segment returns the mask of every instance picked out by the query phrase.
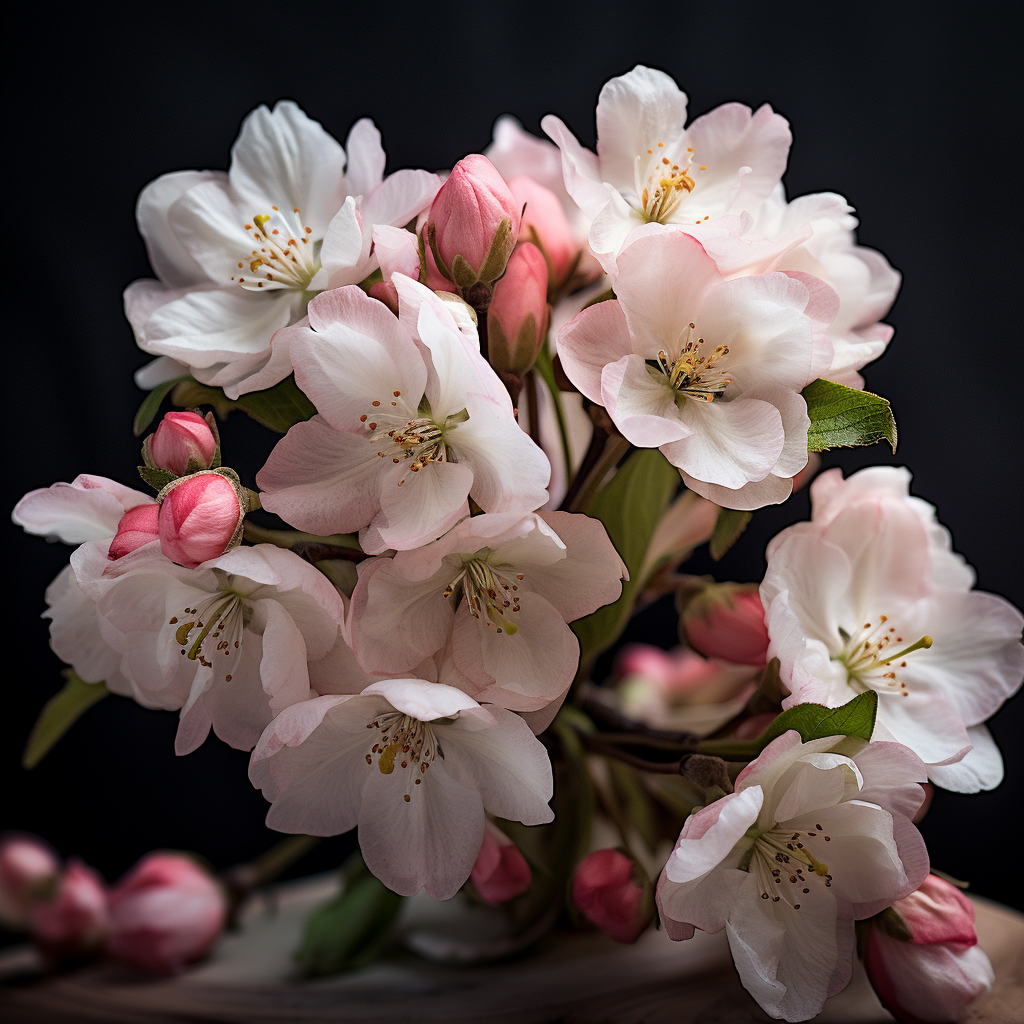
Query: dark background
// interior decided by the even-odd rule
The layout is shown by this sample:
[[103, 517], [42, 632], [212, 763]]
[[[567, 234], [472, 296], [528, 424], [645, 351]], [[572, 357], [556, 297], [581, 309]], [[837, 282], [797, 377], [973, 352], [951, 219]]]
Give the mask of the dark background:
[[[868, 388], [891, 398], [901, 431], [897, 456], [882, 447], [828, 454], [825, 465], [907, 464], [915, 473], [914, 492], [936, 504], [960, 551], [977, 567], [979, 586], [1021, 603], [1021, 406], [1019, 214], [1020, 128], [1008, 33], [986, 19], [983, 8], [866, 4], [823, 7], [700, 3], [632, 8], [533, 9], [363, 5], [358, 9], [225, 7], [222, 13], [129, 14], [29, 25], [23, 72], [7, 78], [11, 126], [3, 246], [7, 417], [3, 509], [10, 509], [23, 492], [90, 471], [140, 487], [131, 418], [142, 397], [130, 379], [144, 361], [122, 316], [120, 294], [129, 281], [151, 274], [134, 223], [134, 197], [147, 182], [168, 170], [225, 167], [240, 121], [256, 104], [291, 96], [342, 142], [355, 118], [370, 114], [382, 131], [390, 168], [439, 168], [487, 145], [495, 117], [509, 111], [537, 134], [541, 115], [557, 111], [587, 146], [594, 143], [594, 106], [601, 83], [641, 62], [670, 71], [690, 97], [691, 118], [724, 101], [769, 102], [792, 123], [795, 139], [786, 180], [789, 196], [832, 189], [845, 195], [861, 216], [860, 241], [883, 251], [906, 280], [890, 319], [898, 331], [887, 355], [866, 369]], [[69, 549], [28, 537], [5, 521], [6, 595], [0, 825], [43, 833], [63, 854], [79, 853], [111, 880], [154, 847], [194, 848], [220, 867], [251, 858], [278, 838], [261, 824], [266, 804], [246, 779], [247, 756], [212, 739], [185, 759], [172, 754], [176, 718], [113, 697], [93, 708], [40, 766], [29, 774], [19, 767], [19, 754], [40, 706], [60, 686], [60, 665], [47, 646], [43, 590], [68, 559]], [[939, 793], [923, 828], [936, 867], [971, 881], [975, 892], [1020, 905], [1018, 872], [1008, 864], [1012, 824], [1024, 802], [1024, 699], [1016, 698], [992, 720], [1006, 759], [1007, 779], [996, 792], [968, 797]], [[741, 541], [716, 570], [721, 579], [760, 580], [765, 542], [782, 527], [808, 514], [806, 495], [758, 513]], [[234, 415], [223, 429], [227, 458], [250, 482], [273, 442], [272, 434]], [[675, 625], [669, 608], [655, 608], [632, 632], [670, 644]], [[336, 839], [306, 859], [298, 870], [332, 867], [344, 846]], [[712, 563], [698, 557], [693, 571], [710, 571]]]

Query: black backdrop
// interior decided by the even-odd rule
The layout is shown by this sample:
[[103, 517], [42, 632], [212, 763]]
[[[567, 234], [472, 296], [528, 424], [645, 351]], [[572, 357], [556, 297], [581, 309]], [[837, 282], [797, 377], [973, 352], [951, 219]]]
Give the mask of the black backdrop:
[[[6, 423], [4, 509], [26, 491], [88, 471], [132, 482], [139, 449], [129, 424], [139, 401], [130, 373], [144, 361], [121, 314], [121, 290], [150, 271], [132, 214], [139, 189], [162, 172], [184, 168], [224, 168], [240, 121], [255, 104], [292, 97], [342, 141], [355, 118], [369, 113], [382, 130], [390, 166], [443, 167], [487, 144], [495, 117], [510, 111], [535, 133], [541, 115], [554, 110], [591, 146], [594, 103], [602, 82], [641, 61], [668, 70], [689, 94], [691, 117], [725, 101], [769, 102], [792, 122], [795, 139], [786, 180], [789, 194], [838, 190], [859, 210], [862, 242], [882, 250], [906, 279], [890, 320], [898, 328], [889, 352], [867, 370], [868, 388], [892, 398], [902, 436], [896, 457], [881, 447], [832, 453], [825, 465], [907, 464], [915, 473], [914, 491], [934, 503], [986, 588], [1023, 605], [1019, 508], [1021, 504], [1018, 213], [1019, 128], [1009, 45], [976, 5], [914, 13], [909, 5], [790, 6], [734, 3], [565, 10], [417, 5], [407, 10], [381, 5], [257, 9], [252, 4], [189, 12], [78, 16], [68, 23], [35, 14], [24, 37], [8, 36], [9, 184], [4, 213]], [[277, 838], [261, 824], [266, 804], [246, 780], [246, 756], [213, 740], [185, 759], [172, 755], [176, 717], [111, 697], [90, 711], [41, 766], [27, 774], [19, 766], [19, 750], [40, 707], [61, 682], [40, 614], [45, 586], [67, 560], [68, 549], [26, 536], [4, 523], [5, 592], [1, 826], [39, 831], [65, 853], [78, 853], [112, 879], [150, 848], [198, 849], [219, 867], [250, 858]], [[969, 798], [940, 793], [923, 828], [936, 866], [972, 882], [977, 892], [1019, 904], [1017, 876], [1002, 869], [1013, 822], [1024, 799], [1024, 700], [1017, 698], [991, 724], [1007, 760], [1007, 779], [997, 791]], [[721, 578], [760, 580], [765, 542], [781, 527], [807, 514], [806, 494], [781, 507], [764, 510], [720, 567]], [[231, 462], [251, 481], [273, 437], [235, 414], [223, 430]], [[655, 607], [631, 633], [668, 642], [673, 626], [671, 608]], [[304, 870], [335, 864], [345, 845], [337, 840], [306, 859]]]

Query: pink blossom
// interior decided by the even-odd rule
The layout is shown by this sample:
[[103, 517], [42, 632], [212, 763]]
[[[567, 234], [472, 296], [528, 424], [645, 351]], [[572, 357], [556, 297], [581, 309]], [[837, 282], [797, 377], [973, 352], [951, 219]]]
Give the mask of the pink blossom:
[[578, 864], [572, 882], [572, 898], [575, 905], [587, 919], [615, 941], [627, 944], [635, 942], [650, 921], [652, 914], [650, 882], [633, 859], [617, 849], [606, 848], [592, 852]]
[[29, 910], [29, 927], [32, 941], [49, 961], [56, 963], [81, 960], [98, 952], [109, 930], [109, 919], [106, 889], [99, 875], [79, 860], [73, 858], [68, 863], [59, 880], [56, 894], [47, 901], [33, 903]]
[[893, 904], [892, 908], [875, 919], [868, 936], [864, 960], [869, 978], [883, 1005], [903, 1024], [945, 1024], [963, 1019], [970, 1001], [991, 988], [994, 976], [989, 959], [977, 945], [974, 907], [968, 897], [951, 884], [934, 875], [929, 875], [916, 891]]
[[769, 640], [763, 607], [754, 584], [748, 588], [727, 586], [710, 587], [687, 603], [683, 618], [687, 638], [693, 647], [705, 655], [733, 663], [762, 667], [766, 664]]
[[181, 479], [164, 492], [160, 507], [158, 528], [161, 549], [166, 556], [178, 564], [191, 568], [225, 553], [240, 539], [240, 527], [245, 514], [235, 483], [217, 471], [196, 473]]
[[217, 450], [217, 441], [208, 423], [202, 416], [195, 412], [174, 410], [166, 413], [154, 433], [148, 440], [148, 452], [155, 465], [178, 476], [212, 467]]
[[54, 851], [40, 839], [27, 833], [7, 832], [0, 835], [0, 920], [12, 927], [22, 927], [27, 923], [29, 910], [33, 903], [51, 895], [56, 887], [60, 865]]
[[[488, 285], [501, 276], [518, 238], [520, 227], [520, 207], [504, 180], [487, 158], [478, 154], [471, 154], [458, 162], [433, 199], [427, 222], [427, 236], [442, 273], [461, 288], [466, 288], [479, 280]], [[460, 257], [466, 268], [460, 271], [455, 257]]]
[[507, 901], [527, 891], [532, 883], [532, 873], [525, 859], [516, 846], [501, 829], [488, 821], [485, 826], [482, 845], [469, 877], [477, 894], [486, 902], [496, 905]]
[[109, 546], [108, 557], [112, 560], [118, 559], [147, 544], [159, 539], [158, 521], [160, 508], [158, 503], [140, 505], [128, 510], [121, 518], [118, 524], [117, 531]]
[[151, 853], [142, 859], [111, 891], [109, 900], [110, 918], [109, 952], [120, 961], [147, 973], [167, 975], [181, 972], [186, 965], [204, 958], [220, 936], [226, 921], [226, 898], [219, 885], [188, 856], [168, 853]]
[[506, 273], [495, 285], [493, 298], [487, 312], [489, 347], [489, 361], [496, 370], [521, 375], [532, 367], [540, 349], [546, 340], [549, 312], [547, 300], [547, 266], [540, 250], [530, 242], [517, 247], [509, 261]]

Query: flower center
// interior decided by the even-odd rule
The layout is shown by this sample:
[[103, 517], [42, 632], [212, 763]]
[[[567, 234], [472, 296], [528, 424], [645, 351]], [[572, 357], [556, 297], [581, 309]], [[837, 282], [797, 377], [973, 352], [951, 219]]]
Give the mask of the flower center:
[[[397, 763], [403, 769], [413, 768], [411, 775], [414, 786], [420, 786], [422, 778], [437, 755], [444, 759], [444, 753], [430, 724], [396, 711], [385, 713], [367, 725], [367, 729], [379, 730], [380, 736], [365, 756], [367, 765], [373, 766], [375, 754], [377, 767], [381, 774], [388, 775], [393, 773]], [[406, 803], [411, 800], [409, 787], [403, 798]]]
[[730, 349], [725, 345], [718, 345], [708, 353], [704, 351], [705, 339], [697, 337], [695, 324], [691, 322], [681, 331], [676, 344], [677, 353], [674, 357], [664, 350], [659, 351], [657, 362], [649, 362], [648, 371], [657, 380], [662, 374], [678, 397], [696, 399], [706, 402], [711, 402], [723, 393], [731, 382], [731, 378], [716, 365], [728, 355]]
[[461, 569], [445, 588], [443, 597], [448, 598], [461, 586], [471, 615], [499, 633], [514, 635], [518, 632], [518, 625], [507, 617], [519, 612], [518, 583], [524, 579], [524, 574], [515, 572], [508, 566], [494, 566], [488, 563], [485, 557], [473, 556], [464, 562]]
[[867, 621], [854, 635], [839, 626], [839, 633], [844, 645], [842, 652], [831, 659], [841, 661], [847, 670], [849, 683], [856, 689], [873, 689], [880, 694], [909, 695], [906, 686], [894, 669], [906, 667], [907, 663], [904, 658], [915, 651], [930, 648], [933, 642], [932, 637], [926, 634], [905, 648], [890, 652], [891, 647], [905, 644], [904, 638], [898, 635], [897, 629], [888, 625], [889, 617], [881, 614], [876, 625]]
[[[256, 215], [243, 226], [257, 243], [251, 254], [238, 262], [237, 267], [243, 274], [231, 278], [247, 290], [288, 288], [304, 292], [321, 265], [311, 236], [312, 228], [303, 225], [299, 208], [295, 207], [290, 215], [272, 205], [272, 213]], [[248, 264], [248, 276], [243, 275]]]
[[[418, 472], [430, 463], [459, 461], [446, 438], [462, 422], [469, 418], [466, 409], [446, 418], [442, 425], [430, 416], [429, 404], [424, 400], [417, 411], [428, 414], [408, 419], [404, 414], [389, 411], [390, 407], [397, 407], [399, 402], [389, 399], [389, 407], [376, 400], [371, 403], [371, 411], [359, 417], [371, 433], [370, 440], [379, 445], [376, 455], [397, 465], [410, 461], [409, 472]], [[401, 396], [401, 391], [395, 390], [392, 395], [398, 400]], [[407, 473], [397, 483], [401, 487]]]
[[[252, 619], [252, 609], [243, 599], [243, 595], [235, 591], [227, 590], [214, 593], [193, 607], [187, 607], [169, 620], [169, 625], [175, 626], [175, 640], [183, 655], [207, 668], [212, 667], [212, 658], [220, 654], [231, 660], [229, 667], [233, 666], [239, 654], [245, 625]], [[232, 679], [228, 673], [227, 682]]]
[[[634, 186], [643, 212], [648, 221], [663, 223], [670, 220], [682, 202], [696, 188], [696, 179], [689, 173], [695, 154], [692, 147], [687, 147], [681, 164], [672, 161], [667, 155], [665, 144], [660, 142], [655, 146], [636, 156], [634, 170]], [[706, 216], [696, 220], [697, 225], [710, 217]], [[706, 170], [706, 165], [700, 165], [700, 170]]]
[[810, 893], [810, 885], [823, 878], [825, 888], [831, 888], [832, 878], [827, 865], [818, 859], [808, 848], [806, 841], [810, 839], [830, 842], [832, 838], [824, 833], [821, 824], [816, 824], [814, 830], [803, 831], [787, 829], [775, 824], [772, 828], [756, 836], [748, 870], [754, 873], [761, 887], [760, 899], [771, 900], [775, 903], [784, 902], [795, 910], [800, 910], [802, 897]]

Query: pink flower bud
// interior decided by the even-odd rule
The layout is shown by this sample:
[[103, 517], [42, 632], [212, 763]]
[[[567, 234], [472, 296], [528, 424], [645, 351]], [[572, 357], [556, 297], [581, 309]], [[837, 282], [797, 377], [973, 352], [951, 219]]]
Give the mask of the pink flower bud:
[[471, 872], [470, 878], [477, 893], [484, 901], [496, 905], [507, 901], [525, 892], [533, 882], [531, 870], [515, 844], [499, 829], [488, 821], [485, 827], [483, 844]]
[[635, 941], [653, 918], [654, 907], [650, 882], [645, 873], [629, 856], [619, 850], [607, 848], [595, 851], [583, 859], [576, 868], [572, 884], [572, 896], [574, 904], [585, 917], [607, 935], [619, 942], [630, 943]]
[[495, 285], [492, 301], [488, 309], [489, 361], [496, 370], [521, 375], [532, 367], [546, 336], [550, 310], [547, 301], [548, 270], [543, 255], [535, 245], [526, 242], [516, 249], [509, 260], [506, 273]]
[[78, 961], [95, 955], [99, 950], [107, 934], [109, 923], [107, 896], [102, 878], [78, 859], [71, 859], [59, 880], [56, 894], [49, 901], [32, 904], [29, 910], [29, 928], [32, 940], [49, 962], [56, 964]]
[[217, 448], [217, 440], [206, 420], [197, 413], [186, 411], [172, 411], [167, 413], [148, 442], [149, 455], [155, 465], [178, 476], [210, 468], [213, 464]]
[[963, 1017], [969, 1002], [991, 986], [994, 975], [988, 958], [977, 946], [974, 909], [970, 900], [953, 885], [934, 875], [929, 875], [918, 889], [875, 918], [867, 940], [864, 960], [869, 978], [883, 1005], [900, 1021], [910, 1024], [957, 1021]]
[[561, 202], [553, 192], [528, 176], [520, 175], [508, 181], [509, 188], [522, 212], [519, 234], [520, 242], [531, 242], [538, 246], [546, 260], [549, 290], [555, 292], [564, 284], [579, 264], [583, 248], [573, 232]]
[[481, 281], [488, 285], [498, 279], [504, 271], [518, 238], [520, 226], [520, 208], [504, 180], [487, 158], [478, 154], [472, 154], [457, 163], [433, 200], [427, 220], [427, 239], [442, 274], [463, 290]]
[[110, 894], [110, 934], [107, 950], [117, 959], [142, 971], [157, 974], [177, 974], [188, 964], [203, 958], [219, 938], [226, 921], [226, 900], [218, 884], [188, 857], [177, 854], [151, 853], [142, 859], [118, 884]]
[[162, 553], [176, 563], [191, 568], [209, 559], [217, 557], [235, 545], [240, 537], [240, 528], [245, 512], [237, 487], [230, 479], [216, 471], [206, 471], [185, 477], [171, 485], [164, 495], [159, 512], [158, 527]]
[[7, 832], [0, 836], [0, 920], [13, 927], [24, 927], [27, 923], [30, 908], [34, 902], [51, 898], [56, 890], [60, 868], [59, 861], [50, 847], [38, 838], [26, 833]]
[[108, 549], [108, 558], [115, 560], [158, 538], [158, 520], [160, 505], [154, 503], [140, 505], [128, 510], [119, 521], [117, 532]]
[[709, 587], [687, 604], [683, 617], [686, 635], [691, 645], [706, 656], [719, 658], [732, 663], [761, 667], [765, 665], [769, 640], [766, 626], [764, 609], [756, 589], [724, 585]]

